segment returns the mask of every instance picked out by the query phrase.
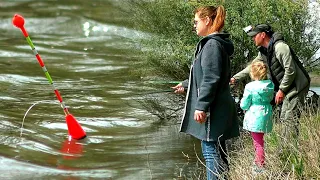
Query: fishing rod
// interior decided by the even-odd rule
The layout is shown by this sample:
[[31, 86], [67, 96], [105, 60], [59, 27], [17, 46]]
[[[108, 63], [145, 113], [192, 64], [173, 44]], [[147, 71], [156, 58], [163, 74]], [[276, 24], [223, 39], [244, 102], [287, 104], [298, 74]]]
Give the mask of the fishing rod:
[[68, 109], [63, 101], [59, 91], [58, 90], [55, 86], [51, 77], [44, 63], [36, 49], [24, 26], [25, 21], [23, 17], [21, 15], [15, 14], [12, 20], [13, 25], [20, 29], [25, 37], [33, 52], [46, 77], [49, 82], [52, 86], [55, 94], [62, 107], [65, 114], [66, 124], [67, 122], [68, 131], [69, 135], [74, 139], [82, 139], [86, 137], [86, 133], [85, 132], [72, 114], [70, 114]]
[[164, 93], [168, 93], [172, 92], [173, 94], [174, 90], [172, 89], [168, 89], [164, 90], [160, 90], [147, 92], [143, 92], [135, 94], [133, 95], [146, 95], [157, 94]]
[[146, 81], [147, 83], [156, 84], [178, 84], [182, 82], [180, 81], [172, 81], [158, 80], [152, 80], [150, 81]]

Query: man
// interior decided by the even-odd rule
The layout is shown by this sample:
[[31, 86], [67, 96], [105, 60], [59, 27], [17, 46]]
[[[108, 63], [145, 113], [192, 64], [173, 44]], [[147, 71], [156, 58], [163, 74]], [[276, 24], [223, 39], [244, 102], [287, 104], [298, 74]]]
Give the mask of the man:
[[[260, 24], [255, 27], [249, 26], [244, 29], [248, 36], [252, 37], [255, 45], [259, 47], [259, 53], [256, 59], [261, 59], [267, 63], [271, 79], [275, 85], [275, 89], [276, 94], [275, 99], [275, 104], [282, 104], [280, 119], [282, 123], [282, 136], [288, 140], [289, 137], [298, 135], [299, 131], [298, 132], [299, 119], [301, 110], [300, 107], [304, 105], [304, 100], [310, 86], [310, 77], [294, 52], [285, 42], [281, 34], [272, 30], [271, 26], [264, 24]], [[249, 71], [248, 67], [232, 77], [230, 81], [231, 85], [236, 82], [234, 81], [241, 80], [249, 75]]]

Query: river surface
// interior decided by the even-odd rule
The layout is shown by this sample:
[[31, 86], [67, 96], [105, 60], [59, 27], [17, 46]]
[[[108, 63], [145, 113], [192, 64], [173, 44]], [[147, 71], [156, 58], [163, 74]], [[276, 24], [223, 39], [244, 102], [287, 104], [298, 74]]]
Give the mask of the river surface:
[[[146, 90], [153, 90], [147, 83], [143, 83], [140, 78], [130, 73], [138, 60], [134, 50], [139, 39], [145, 37], [144, 33], [134, 30], [127, 25], [129, 20], [115, 5], [121, 1], [95, 0], [48, 0], [44, 1], [28, 0], [0, 0], [0, 7], [0, 120], [0, 180], [69, 179], [181, 179], [192, 178], [197, 167], [197, 160], [194, 148], [199, 149], [199, 142], [183, 134], [178, 133], [179, 125], [175, 123], [167, 125], [159, 125], [159, 119], [146, 111], [136, 99], [143, 98], [140, 94]], [[68, 140], [68, 132], [63, 110], [28, 44], [20, 30], [12, 25], [12, 16], [17, 13], [23, 15], [25, 19], [25, 27], [44, 62], [55, 84], [68, 108], [89, 136], [81, 141]], [[22, 121], [24, 117], [24, 123], [22, 129]]]

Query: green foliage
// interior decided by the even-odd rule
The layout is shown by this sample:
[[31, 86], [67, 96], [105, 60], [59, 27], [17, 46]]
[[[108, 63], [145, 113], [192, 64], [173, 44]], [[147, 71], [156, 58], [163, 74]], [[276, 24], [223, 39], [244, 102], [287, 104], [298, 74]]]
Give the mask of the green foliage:
[[[295, 50], [297, 54], [305, 64], [309, 64], [309, 60], [320, 46], [314, 41], [315, 31], [313, 31], [308, 34], [305, 33], [307, 27], [313, 28], [314, 22], [308, 21], [309, 17], [307, 6], [308, 1], [301, 0], [297, 1], [277, 0], [266, 0], [264, 1], [250, 0], [244, 1], [228, 1], [225, 5], [228, 14], [226, 27], [232, 35], [232, 39], [236, 45], [235, 66], [236, 67], [243, 65], [247, 61], [252, 60], [257, 53], [257, 51], [252, 41], [242, 30], [243, 27], [251, 24], [253, 25], [263, 23], [267, 23], [271, 25], [275, 31], [281, 32], [284, 36], [288, 44]], [[248, 52], [248, 56], [245, 56], [246, 52]]]
[[129, 1], [131, 9], [132, 20], [136, 28], [150, 34], [151, 35], [142, 40], [143, 52], [141, 57], [143, 69], [141, 73], [145, 76], [157, 76], [165, 78], [180, 80], [188, 77], [190, 63], [192, 58], [192, 54], [195, 44], [199, 39], [192, 31], [192, 15], [193, 7], [183, 1], [170, 0], [166, 1], [156, 1], [148, 2], [136, 0]]
[[[190, 65], [193, 59], [195, 47], [200, 38], [192, 31], [194, 14], [193, 12], [197, 7], [207, 5], [222, 5], [226, 8], [227, 14], [224, 31], [231, 34], [231, 39], [234, 43], [235, 48], [235, 52], [232, 58], [232, 65], [231, 74], [233, 75], [241, 70], [256, 56], [258, 51], [251, 39], [244, 33], [243, 28], [249, 25], [253, 25], [261, 23], [268, 23], [277, 31], [281, 32], [290, 46], [294, 49], [296, 53], [306, 65], [313, 63], [310, 58], [320, 47], [320, 45], [316, 39], [316, 31], [307, 30], [315, 27], [317, 18], [312, 19], [308, 13], [308, 0], [297, 0], [293, 1], [283, 0], [250, 0], [236, 1], [230, 0], [226, 1], [220, 0], [154, 0], [150, 1], [134, 0], [127, 0], [127, 6], [121, 6], [127, 13], [133, 25], [136, 29], [145, 33], [140, 42], [141, 52], [138, 56], [138, 64], [142, 67], [137, 70], [138, 74], [144, 80], [152, 79], [159, 80], [171, 80], [180, 81], [188, 78]], [[313, 68], [308, 70], [315, 70], [313, 65]], [[319, 63], [316, 59], [315, 64]]]
[[[283, 165], [286, 170], [285, 171], [291, 172], [290, 171], [294, 172], [295, 176], [301, 178], [303, 177], [305, 160], [303, 158], [297, 151], [293, 151], [292, 149], [286, 149], [288, 150], [283, 150], [283, 151], [280, 155], [279, 153], [279, 158], [281, 161]], [[287, 164], [291, 166], [286, 166]]]
[[235, 52], [232, 63], [232, 75], [246, 66], [247, 62], [251, 61], [256, 56], [257, 51], [250, 37], [245, 34], [242, 29], [247, 26], [262, 23], [269, 23], [277, 31], [281, 32], [290, 46], [294, 49], [299, 57], [307, 64], [312, 56], [320, 46], [315, 39], [316, 31], [311, 31], [306, 35], [307, 28], [312, 28], [315, 23], [310, 20], [307, 6], [309, 1], [303, 0], [290, 1], [284, 0], [267, 0], [263, 1], [257, 0], [229, 1], [223, 1], [201, 0], [196, 1], [178, 0], [156, 0], [152, 1], [130, 0], [130, 12], [132, 20], [136, 28], [152, 35], [146, 39], [144, 39], [142, 43], [148, 50], [143, 53], [141, 57], [144, 63], [143, 68], [144, 76], [158, 76], [173, 79], [184, 79], [188, 77], [188, 68], [193, 57], [193, 52], [196, 44], [199, 39], [193, 31], [192, 33], [193, 10], [197, 7], [205, 5], [214, 5], [223, 4], [227, 11], [227, 15], [226, 24], [224, 30], [232, 35], [231, 39], [233, 40], [235, 47]]

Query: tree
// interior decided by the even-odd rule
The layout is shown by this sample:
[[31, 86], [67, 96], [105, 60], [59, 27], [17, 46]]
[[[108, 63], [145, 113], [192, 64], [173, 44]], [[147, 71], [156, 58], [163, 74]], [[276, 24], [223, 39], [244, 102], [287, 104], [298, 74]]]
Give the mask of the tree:
[[235, 52], [232, 59], [232, 74], [234, 74], [246, 66], [257, 54], [257, 49], [252, 42], [251, 38], [244, 33], [243, 28], [249, 25], [253, 25], [261, 23], [267, 23], [271, 25], [275, 31], [281, 32], [290, 46], [294, 49], [296, 53], [307, 67], [310, 67], [311, 58], [320, 47], [319, 43], [316, 39], [316, 31], [310, 31], [316, 23], [313, 22], [318, 19], [311, 20], [308, 10], [308, 0], [266, 0], [262, 1], [258, 0], [248, 0], [238, 1], [230, 0], [226, 1], [220, 0], [215, 1], [209, 0], [155, 0], [151, 1], [129, 0], [130, 8], [126, 10], [129, 12], [135, 27], [139, 30], [148, 33], [141, 41], [142, 46], [141, 61], [141, 76], [148, 78], [175, 80], [183, 80], [188, 78], [190, 64], [193, 59], [193, 52], [196, 44], [200, 38], [192, 31], [194, 14], [193, 11], [196, 7], [204, 5], [215, 5], [222, 4], [226, 8], [227, 14], [226, 22], [224, 30], [230, 34], [235, 46]]
[[246, 35], [242, 29], [247, 26], [262, 23], [268, 23], [277, 31], [281, 32], [284, 36], [286, 40], [305, 64], [308, 65], [310, 59], [320, 47], [319, 43], [315, 39], [316, 32], [308, 30], [314, 28], [316, 19], [311, 20], [308, 10], [308, 0], [297, 0], [293, 1], [283, 0], [268, 0], [262, 1], [258, 0], [228, 1], [218, 1], [212, 2], [212, 0], [193, 1], [177, 0], [162, 0], [148, 1], [130, 0], [132, 18], [136, 28], [151, 34], [148, 38], [143, 40], [142, 44], [146, 46], [148, 50], [143, 54], [142, 59], [149, 70], [152, 70], [151, 76], [158, 75], [162, 77], [177, 79], [182, 79], [187, 78], [188, 68], [192, 59], [194, 47], [199, 39], [192, 31], [193, 10], [198, 6], [203, 5], [215, 5], [220, 4], [224, 5], [227, 11], [227, 15], [225, 31], [231, 34], [231, 38], [235, 45], [235, 53], [233, 59], [233, 73], [238, 71], [257, 54], [256, 48], [253, 44], [251, 38]]

